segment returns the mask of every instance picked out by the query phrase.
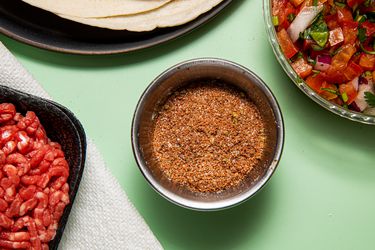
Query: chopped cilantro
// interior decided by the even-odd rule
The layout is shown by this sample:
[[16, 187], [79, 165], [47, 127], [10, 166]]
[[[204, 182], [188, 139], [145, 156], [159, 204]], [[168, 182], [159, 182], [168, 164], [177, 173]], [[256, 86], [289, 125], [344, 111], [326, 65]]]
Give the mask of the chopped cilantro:
[[338, 48], [332, 52], [330, 53], [331, 57], [332, 57], [339, 53], [342, 48], [340, 47]]
[[299, 51], [298, 53], [291, 58], [291, 61], [294, 62], [301, 58], [303, 58], [303, 53]]
[[343, 8], [347, 5], [345, 3], [337, 2], [338, 1], [334, 2], [335, 5], [341, 8]]
[[313, 66], [317, 65], [316, 64], [316, 60], [315, 60], [310, 57], [307, 58], [308, 63], [312, 65]]
[[359, 23], [364, 23], [362, 22], [366, 21], [366, 15], [357, 15], [357, 18], [356, 16], [355, 21]]
[[367, 38], [366, 35], [366, 29], [364, 28], [359, 28], [358, 31], [358, 38], [361, 43], [365, 42]]
[[375, 51], [370, 51], [364, 48], [363, 44], [361, 42], [360, 45], [361, 50], [367, 54], [375, 55]]
[[366, 102], [370, 105], [368, 106], [375, 107], [375, 95], [373, 93], [369, 92], [365, 92], [364, 94]]
[[312, 70], [313, 74], [312, 77], [316, 77], [320, 72], [319, 70]]
[[292, 13], [288, 15], [287, 18], [289, 22], [291, 22], [295, 19], [296, 15], [293, 13]]

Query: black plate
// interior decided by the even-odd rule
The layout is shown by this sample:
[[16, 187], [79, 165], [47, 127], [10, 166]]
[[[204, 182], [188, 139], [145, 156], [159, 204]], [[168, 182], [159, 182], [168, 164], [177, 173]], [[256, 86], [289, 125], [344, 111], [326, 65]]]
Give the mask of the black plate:
[[49, 138], [54, 141], [60, 143], [70, 167], [70, 175], [68, 181], [70, 189], [69, 192], [70, 202], [66, 207], [59, 223], [55, 238], [48, 244], [51, 250], [57, 249], [69, 216], [81, 179], [83, 172], [86, 154], [86, 139], [84, 130], [81, 124], [71, 111], [57, 103], [18, 91], [4, 86], [0, 86], [0, 103], [7, 102], [13, 103], [15, 105], [18, 112], [24, 113], [29, 110], [33, 111], [36, 113], [45, 129]]
[[0, 0], [0, 32], [8, 36], [17, 40], [37, 47], [60, 52], [79, 54], [110, 54], [126, 52], [137, 50], [153, 46], [173, 39], [190, 31], [208, 21], [215, 16], [228, 5], [233, 1], [231, 0], [225, 0], [210, 11], [200, 16], [196, 19], [184, 25], [168, 28], [161, 28], [148, 32], [140, 32], [118, 31], [111, 30], [93, 27], [66, 20], [46, 11], [31, 6], [19, 0]]

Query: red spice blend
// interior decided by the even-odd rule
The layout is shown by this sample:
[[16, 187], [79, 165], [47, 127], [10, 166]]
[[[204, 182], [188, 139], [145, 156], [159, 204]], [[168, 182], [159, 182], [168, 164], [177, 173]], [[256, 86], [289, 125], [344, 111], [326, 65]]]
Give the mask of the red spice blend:
[[248, 176], [254, 179], [259, 176], [259, 171], [255, 170], [262, 157], [266, 142], [265, 125], [257, 108], [244, 93], [235, 88], [228, 85], [214, 82], [216, 83], [202, 83], [191, 85], [177, 91], [171, 95], [160, 109], [155, 119], [154, 128], [152, 136], [152, 151], [158, 167], [166, 177], [176, 184], [185, 187], [194, 192], [206, 193], [211, 192], [219, 192], [238, 185]]

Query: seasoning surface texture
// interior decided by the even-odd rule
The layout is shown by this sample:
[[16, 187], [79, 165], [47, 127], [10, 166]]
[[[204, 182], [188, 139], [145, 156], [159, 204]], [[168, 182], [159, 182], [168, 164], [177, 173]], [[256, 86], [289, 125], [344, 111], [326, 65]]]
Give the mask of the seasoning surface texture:
[[155, 119], [154, 128], [152, 135], [152, 152], [158, 167], [166, 177], [176, 184], [185, 187], [194, 192], [206, 193], [211, 192], [219, 192], [238, 185], [248, 176], [255, 179], [260, 172], [254, 169], [261, 160], [266, 143], [265, 126], [258, 109], [248, 98], [244, 93], [225, 84], [213, 83], [202, 83], [188, 86], [175, 92], [170, 96], [159, 110]]

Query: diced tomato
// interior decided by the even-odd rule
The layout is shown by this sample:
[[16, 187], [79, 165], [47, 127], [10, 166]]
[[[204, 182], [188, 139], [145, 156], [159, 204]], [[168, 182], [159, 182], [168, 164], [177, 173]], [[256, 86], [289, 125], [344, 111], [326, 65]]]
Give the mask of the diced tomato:
[[315, 59], [318, 57], [316, 56], [327, 54], [329, 54], [329, 51], [326, 50], [316, 51], [312, 49], [311, 51], [310, 49], [310, 58]]
[[358, 23], [353, 21], [346, 21], [341, 24], [344, 37], [344, 44], [354, 44], [357, 39], [358, 27]]
[[305, 81], [309, 87], [315, 91], [315, 92], [320, 93], [322, 92], [321, 87], [322, 89], [322, 86], [325, 81], [323, 76], [322, 73], [319, 73], [319, 74], [315, 76], [313, 75], [308, 76]]
[[278, 18], [279, 25], [279, 29], [287, 28], [289, 25], [290, 24], [287, 18], [291, 14], [296, 14], [296, 10], [292, 4], [287, 0], [273, 0], [273, 5], [272, 12], [273, 16], [277, 16]]
[[364, 13], [375, 12], [375, 6], [372, 6], [370, 5], [367, 7], [363, 5], [361, 5], [359, 9], [360, 9], [361, 13]]
[[343, 75], [341, 71], [337, 70], [336, 71], [332, 69], [331, 70], [331, 66], [328, 70], [322, 73], [323, 74], [326, 81], [330, 83], [336, 83], [340, 84], [345, 82], [346, 81], [346, 77]]
[[332, 59], [331, 65], [328, 69], [328, 70], [324, 72], [325, 79], [329, 82], [332, 83], [341, 83], [347, 81], [346, 77], [343, 74], [344, 70], [346, 69], [349, 62], [351, 58], [356, 51], [356, 49], [353, 44], [349, 44], [347, 45], [343, 45], [341, 49]]
[[281, 24], [282, 27], [286, 29], [289, 27], [290, 23], [288, 20], [288, 16], [292, 14], [294, 15], [296, 14], [296, 10], [293, 5], [289, 2], [288, 3], [284, 9], [283, 15], [285, 16], [285, 19], [283, 24]]
[[347, 81], [350, 81], [357, 77], [358, 77], [363, 73], [363, 69], [357, 64], [352, 61], [348, 64], [347, 68], [343, 71], [343, 75], [345, 76]]
[[317, 44], [316, 43], [314, 40], [310, 39], [305, 39], [304, 38], [302, 47], [303, 51], [306, 51], [311, 49], [313, 44]]
[[285, 7], [288, 2], [288, 0], [272, 0], [272, 14], [273, 16], [277, 16], [281, 13], [283, 12], [283, 8], [285, 8]]
[[300, 77], [304, 79], [305, 78], [312, 73], [312, 71], [313, 67], [309, 64], [307, 62], [304, 58], [299, 58], [291, 65], [296, 72]]
[[[340, 4], [335, 0], [272, 0], [273, 5], [277, 8], [273, 8], [273, 15], [278, 17], [279, 24], [276, 29], [280, 47], [288, 59], [295, 58], [298, 51], [303, 55], [296, 60], [291, 65], [297, 74], [318, 94], [328, 100], [341, 106], [348, 105], [351, 109], [354, 105], [353, 101], [357, 98], [358, 85], [365, 83], [361, 75], [366, 71], [366, 78], [368, 82], [375, 81], [375, 55], [371, 55], [375, 50], [374, 44], [375, 40], [375, 24], [371, 18], [375, 10], [374, 0], [339, 0]], [[328, 42], [322, 50], [316, 48], [317, 43], [311, 38], [314, 34], [310, 32], [310, 39], [300, 39], [293, 43], [286, 31], [290, 25], [288, 17], [291, 13], [297, 15], [304, 8], [312, 5], [317, 2], [324, 5], [324, 7], [320, 14], [327, 25], [329, 32]], [[306, 57], [319, 60], [320, 56], [325, 54], [333, 56], [330, 61], [330, 65], [324, 65], [321, 69], [319, 64], [315, 67], [322, 70], [319, 74], [314, 74], [314, 66], [308, 63]], [[367, 21], [361, 22], [357, 22], [353, 19], [358, 15], [362, 15], [366, 17]], [[366, 39], [359, 40], [359, 29], [365, 29]], [[372, 74], [370, 77], [368, 73]]]
[[287, 32], [285, 29], [283, 29], [277, 33], [277, 35], [279, 42], [281, 48], [287, 58], [289, 59], [295, 55], [298, 51], [298, 50], [295, 45], [294, 45]]
[[337, 8], [337, 19], [340, 24], [344, 23], [345, 22], [352, 22], [353, 20], [353, 18], [352, 13], [350, 9], [345, 7], [346, 8]]
[[337, 17], [337, 13], [334, 14], [325, 16], [325, 20], [327, 25], [330, 30], [333, 30], [339, 27], [340, 27], [338, 21]]
[[361, 24], [363, 29], [364, 27], [366, 30], [366, 36], [368, 36], [368, 37], [373, 35], [375, 32], [375, 23], [372, 23], [368, 21], [366, 21]]
[[347, 5], [352, 8], [361, 4], [366, 0], [347, 0]]
[[289, 2], [286, 6], [284, 13], [286, 16], [287, 17], [291, 14], [297, 14], [296, 12], [296, 8], [290, 3]]
[[339, 85], [339, 91], [341, 95], [346, 95], [348, 99], [346, 102], [347, 104], [351, 104], [356, 98], [357, 96], [357, 92], [355, 88], [351, 82], [348, 83]]
[[344, 41], [344, 35], [342, 29], [339, 27], [334, 29], [329, 32], [329, 42], [331, 46], [335, 46], [335, 45], [339, 44]]
[[362, 44], [363, 48], [368, 51], [374, 51], [373, 44], [369, 42], [372, 40], [368, 39], [363, 43]]
[[303, 9], [305, 7], [312, 6], [313, 2], [313, 0], [305, 0], [301, 6], [300, 4], [299, 11]]
[[273, 0], [272, 3], [272, 15], [278, 18], [278, 21], [279, 25], [283, 23], [286, 19], [288, 17], [284, 16], [284, 10], [288, 2], [288, 0]]
[[303, 0], [290, 0], [291, 3], [296, 7], [297, 7], [305, 1]]
[[358, 53], [357, 53], [353, 55], [351, 59], [351, 61], [359, 65], [360, 54]]
[[321, 91], [320, 95], [326, 99], [328, 100], [332, 100], [338, 97], [337, 96], [337, 95], [326, 90], [323, 89], [330, 89], [336, 91], [337, 91], [337, 89], [336, 85], [327, 83], [328, 82], [323, 82], [322, 86], [321, 87]]
[[345, 68], [342, 66], [346, 66], [350, 59], [356, 51], [355, 46], [350, 44], [348, 45], [344, 45], [337, 54], [333, 56], [331, 65], [336, 68]]
[[359, 64], [364, 70], [374, 70], [375, 68], [375, 55], [368, 54], [364, 53], [361, 53]]
[[[315, 0], [304, 0], [304, 2], [299, 6], [298, 11], [299, 13], [304, 7], [308, 7], [313, 5], [314, 1]], [[324, 3], [328, 0], [318, 0], [318, 2], [323, 4]]]

